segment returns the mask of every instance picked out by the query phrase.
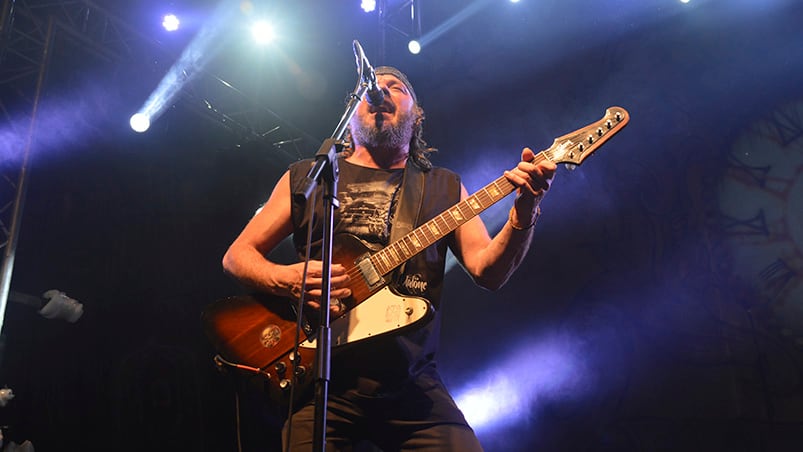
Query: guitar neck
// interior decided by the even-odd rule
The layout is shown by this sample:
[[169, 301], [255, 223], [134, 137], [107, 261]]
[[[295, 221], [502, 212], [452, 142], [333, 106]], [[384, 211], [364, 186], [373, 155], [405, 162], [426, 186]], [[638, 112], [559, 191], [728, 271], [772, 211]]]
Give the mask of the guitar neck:
[[[516, 187], [506, 178], [502, 176], [459, 203], [430, 220], [369, 258], [374, 270], [383, 276], [476, 216], [514, 191]], [[603, 118], [575, 131], [557, 138], [549, 148], [535, 155], [531, 163], [538, 163], [548, 159], [556, 164], [563, 163], [576, 166], [580, 164], [629, 122], [629, 113], [621, 107], [610, 107]]]
[[[409, 233], [370, 257], [371, 263], [381, 275], [385, 275], [423, 250], [512, 193], [516, 188], [506, 177], [501, 176], [475, 193], [428, 221]], [[545, 150], [536, 155], [532, 162], [536, 163], [550, 158], [550, 150]]]

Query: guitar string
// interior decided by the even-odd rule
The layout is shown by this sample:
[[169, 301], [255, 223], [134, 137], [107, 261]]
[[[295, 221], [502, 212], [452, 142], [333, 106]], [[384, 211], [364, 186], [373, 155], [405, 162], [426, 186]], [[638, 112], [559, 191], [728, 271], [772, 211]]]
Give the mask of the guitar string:
[[[392, 247], [406, 249], [408, 255], [407, 260], [427, 247], [415, 247], [415, 252], [411, 253], [408, 245], [402, 242], [412, 240], [411, 236], [423, 234], [429, 247], [435, 241], [428, 235], [425, 226], [430, 223], [440, 230], [438, 223], [439, 219], [446, 227], [451, 232], [503, 198], [509, 195], [515, 188], [504, 176], [499, 178], [485, 187], [459, 203], [457, 207], [463, 217], [462, 221], [454, 218], [451, 208], [434, 217], [415, 230], [384, 248], [368, 258], [377, 257], [387, 261], [386, 255], [390, 253]], [[488, 193], [489, 187], [505, 183], [507, 182], [501, 191], [506, 193], [497, 199]], [[362, 272], [358, 267], [350, 267], [346, 273], [350, 278], [360, 277]], [[393, 265], [381, 265], [383, 277], [402, 263], [403, 260]], [[548, 150], [541, 152], [534, 157], [533, 162], [538, 163], [548, 158], [546, 154]], [[476, 200], [480, 206], [479, 213], [470, 206], [470, 200]], [[461, 209], [462, 205], [467, 205], [471, 210], [471, 217], [467, 216]], [[451, 227], [449, 219], [457, 225]], [[420, 242], [420, 237], [416, 237]]]

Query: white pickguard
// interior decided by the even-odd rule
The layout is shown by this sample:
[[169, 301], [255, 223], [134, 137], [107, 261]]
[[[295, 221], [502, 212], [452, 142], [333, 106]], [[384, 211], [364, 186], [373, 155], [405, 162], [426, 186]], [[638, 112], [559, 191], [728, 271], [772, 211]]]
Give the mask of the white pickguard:
[[[387, 285], [376, 293], [349, 311], [342, 317], [332, 320], [330, 324], [332, 345], [341, 346], [410, 326], [429, 315], [431, 307], [429, 302], [422, 298], [407, 296], [400, 296], [391, 291]], [[311, 348], [316, 348], [316, 339], [301, 342], [300, 347]]]

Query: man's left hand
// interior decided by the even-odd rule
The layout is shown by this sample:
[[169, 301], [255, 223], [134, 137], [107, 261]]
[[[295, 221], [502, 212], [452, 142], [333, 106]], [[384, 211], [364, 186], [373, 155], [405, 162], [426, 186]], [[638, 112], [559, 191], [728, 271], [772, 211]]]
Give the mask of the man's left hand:
[[535, 154], [530, 148], [524, 148], [521, 155], [521, 160], [515, 168], [504, 173], [507, 179], [519, 188], [516, 203], [516, 210], [529, 208], [534, 210], [549, 188], [554, 177], [557, 167], [555, 163], [547, 159], [538, 162], [534, 162]]

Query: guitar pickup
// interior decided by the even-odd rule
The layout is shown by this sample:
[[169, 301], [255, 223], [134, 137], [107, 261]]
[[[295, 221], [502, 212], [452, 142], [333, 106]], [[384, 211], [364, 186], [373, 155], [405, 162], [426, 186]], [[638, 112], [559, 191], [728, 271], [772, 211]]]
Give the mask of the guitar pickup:
[[366, 254], [360, 258], [356, 263], [359, 270], [369, 288], [372, 290], [383, 285], [384, 281], [370, 259], [370, 255]]

